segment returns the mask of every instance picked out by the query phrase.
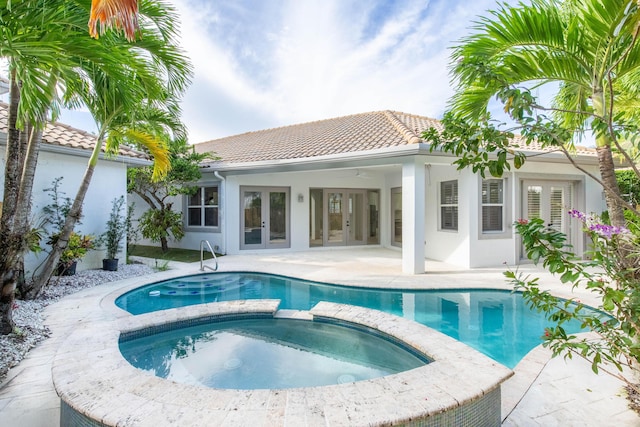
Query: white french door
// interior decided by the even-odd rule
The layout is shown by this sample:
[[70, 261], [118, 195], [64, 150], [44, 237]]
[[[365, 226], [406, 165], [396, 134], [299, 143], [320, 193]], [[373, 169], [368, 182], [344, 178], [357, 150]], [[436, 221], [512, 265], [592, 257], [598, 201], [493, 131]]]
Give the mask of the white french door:
[[544, 221], [546, 226], [563, 233], [567, 236], [567, 243], [575, 246], [574, 237], [570, 227], [568, 211], [572, 208], [572, 187], [571, 183], [559, 181], [542, 181], [526, 180], [522, 182], [523, 189], [522, 193], [523, 197], [522, 216], [526, 219], [540, 218]]

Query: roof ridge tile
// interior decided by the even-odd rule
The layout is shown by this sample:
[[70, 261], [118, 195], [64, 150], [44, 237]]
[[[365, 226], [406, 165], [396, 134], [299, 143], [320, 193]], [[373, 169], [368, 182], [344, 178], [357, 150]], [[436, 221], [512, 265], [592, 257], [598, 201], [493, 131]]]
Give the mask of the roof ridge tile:
[[313, 125], [328, 122], [356, 117], [380, 114], [385, 112], [385, 110], [378, 110], [380, 111], [363, 112], [350, 114], [343, 116], [333, 117], [309, 121], [310, 122], [305, 122], [262, 129], [236, 134], [226, 136], [204, 141], [193, 144], [194, 145], [203, 144], [233, 137], [242, 137], [271, 131], [292, 129], [298, 127]]
[[422, 142], [422, 139], [419, 137], [410, 129], [391, 111], [385, 109], [384, 115], [394, 127], [403, 137], [409, 144], [414, 144]]

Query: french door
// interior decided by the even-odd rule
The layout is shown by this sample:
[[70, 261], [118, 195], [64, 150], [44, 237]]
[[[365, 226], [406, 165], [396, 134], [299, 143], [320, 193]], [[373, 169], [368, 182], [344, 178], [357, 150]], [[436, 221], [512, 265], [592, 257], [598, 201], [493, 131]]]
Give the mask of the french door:
[[324, 229], [328, 231], [324, 236], [324, 246], [362, 245], [366, 244], [366, 228], [367, 218], [365, 209], [366, 191], [362, 190], [332, 190], [325, 190], [326, 210], [327, 214], [325, 218], [326, 223]]
[[289, 229], [290, 229], [289, 206], [290, 193], [289, 188], [275, 187], [241, 187], [241, 249], [258, 249], [285, 248], [290, 246]]
[[523, 183], [523, 200], [522, 215], [527, 219], [539, 218], [543, 220], [546, 226], [560, 232], [564, 233], [567, 237], [567, 243], [575, 245], [571, 231], [568, 212], [572, 205], [571, 184], [567, 182], [555, 181], [541, 181], [525, 180]]

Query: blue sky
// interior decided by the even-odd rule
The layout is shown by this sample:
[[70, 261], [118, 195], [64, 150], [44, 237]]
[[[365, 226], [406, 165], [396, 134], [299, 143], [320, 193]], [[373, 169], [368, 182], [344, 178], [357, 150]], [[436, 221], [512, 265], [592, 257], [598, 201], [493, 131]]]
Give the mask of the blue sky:
[[[188, 126], [190, 142], [194, 143], [245, 132], [363, 112], [387, 109], [440, 118], [452, 93], [447, 70], [449, 47], [466, 34], [476, 17], [497, 6], [496, 0], [396, 0], [235, 0], [231, 1], [171, 0], [181, 15], [182, 44], [195, 66], [195, 78], [183, 101], [184, 120]], [[66, 112], [59, 121], [87, 130], [93, 130], [89, 115], [83, 111]]]

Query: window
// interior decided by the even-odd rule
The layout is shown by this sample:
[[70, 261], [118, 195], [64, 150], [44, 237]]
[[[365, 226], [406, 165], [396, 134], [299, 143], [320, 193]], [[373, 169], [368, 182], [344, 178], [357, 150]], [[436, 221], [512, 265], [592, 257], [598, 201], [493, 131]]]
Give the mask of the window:
[[452, 181], [441, 182], [440, 187], [440, 226], [441, 230], [449, 230], [458, 231], [458, 183], [456, 179]]
[[198, 188], [195, 194], [188, 196], [187, 217], [187, 226], [192, 227], [219, 227], [219, 188], [216, 184], [211, 186], [205, 186]]
[[500, 179], [487, 179], [482, 181], [482, 233], [504, 232], [504, 181]]

